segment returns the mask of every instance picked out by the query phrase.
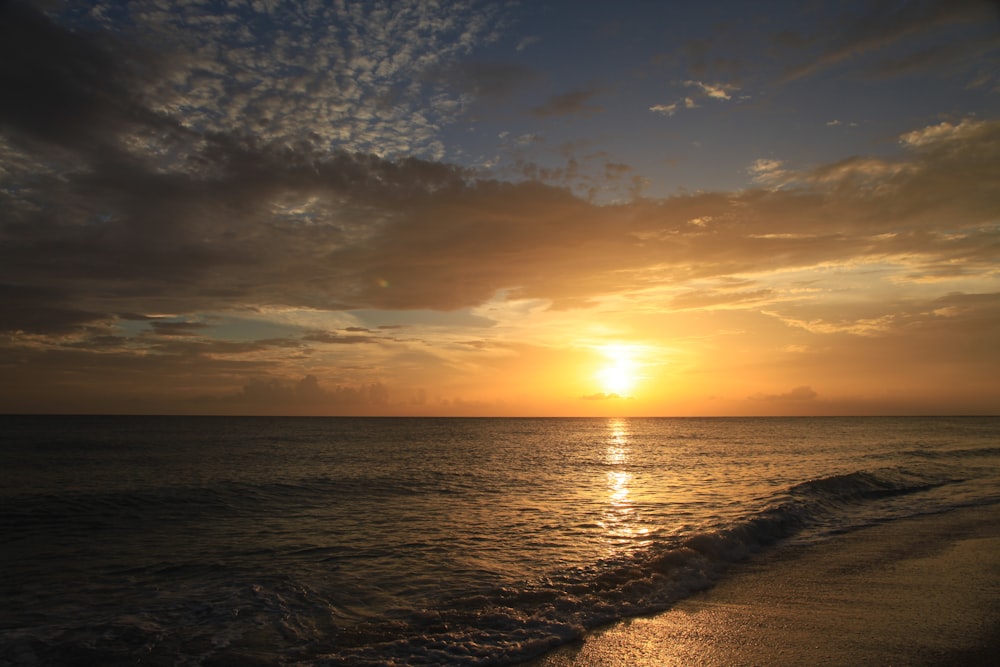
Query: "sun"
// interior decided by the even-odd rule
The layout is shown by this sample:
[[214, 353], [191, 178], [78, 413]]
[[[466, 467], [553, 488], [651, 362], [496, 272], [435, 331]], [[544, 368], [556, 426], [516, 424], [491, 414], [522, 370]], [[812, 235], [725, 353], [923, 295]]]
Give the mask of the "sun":
[[605, 394], [615, 394], [621, 396], [628, 395], [636, 384], [636, 379], [630, 368], [624, 365], [610, 365], [600, 370], [597, 375], [599, 381]]
[[640, 378], [638, 374], [639, 367], [634, 358], [636, 352], [628, 346], [620, 345], [611, 345], [600, 348], [601, 353], [611, 361], [597, 372], [596, 377], [604, 393], [609, 395], [628, 396], [634, 389]]

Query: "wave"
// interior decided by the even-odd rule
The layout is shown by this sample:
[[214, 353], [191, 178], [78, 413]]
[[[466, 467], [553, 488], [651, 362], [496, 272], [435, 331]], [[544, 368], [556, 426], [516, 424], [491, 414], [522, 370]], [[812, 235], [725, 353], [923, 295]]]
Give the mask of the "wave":
[[323, 656], [323, 665], [379, 665], [395, 663], [477, 665], [520, 661], [581, 636], [585, 631], [626, 617], [662, 611], [691, 594], [712, 586], [728, 567], [753, 553], [815, 525], [829, 523], [832, 514], [879, 499], [922, 492], [957, 480], [933, 479], [897, 468], [830, 476], [797, 484], [759, 510], [730, 525], [662, 542], [626, 556], [555, 575], [520, 588], [499, 588], [486, 594], [443, 601], [433, 609], [412, 612], [389, 623], [375, 622], [354, 629], [355, 646], [341, 645]]
[[[871, 505], [961, 481], [899, 468], [886, 468], [817, 478], [787, 487], [738, 519], [683, 535], [663, 536], [638, 549], [597, 562], [554, 572], [526, 583], [487, 585], [407, 608], [397, 606], [374, 617], [344, 611], [350, 592], [326, 593], [304, 584], [301, 577], [268, 575], [246, 571], [223, 580], [225, 569], [212, 569], [212, 590], [189, 595], [183, 591], [162, 598], [163, 609], [105, 616], [46, 638], [19, 639], [0, 649], [0, 662], [29, 651], [43, 663], [64, 663], [85, 653], [94, 662], [121, 662], [124, 656], [140, 651], [151, 660], [203, 662], [209, 655], [216, 661], [368, 666], [394, 664], [500, 665], [521, 661], [579, 637], [587, 630], [626, 617], [662, 611], [683, 598], [713, 585], [728, 568], [754, 552], [817, 527], [843, 529], [856, 525]], [[142, 516], [151, 506], [165, 515], [196, 516], [198, 512], [239, 513], [279, 497], [303, 500], [351, 490], [344, 480], [313, 479], [298, 484], [224, 485], [218, 488], [162, 489], [154, 493], [85, 495], [71, 498], [38, 497], [35, 508], [23, 506], [13, 519], [63, 521], [98, 512], [102, 517]], [[403, 494], [441, 490], [431, 482], [420, 488], [395, 483], [378, 492]], [[338, 552], [301, 545], [292, 555], [305, 555], [312, 561], [333, 558]], [[205, 580], [199, 572], [189, 578], [169, 575], [194, 590]], [[102, 653], [95, 654], [95, 637]]]
[[899, 453], [904, 456], [917, 458], [939, 460], [965, 460], [983, 458], [1000, 457], [1000, 447], [992, 446], [985, 447], [950, 449], [916, 449], [903, 451]]

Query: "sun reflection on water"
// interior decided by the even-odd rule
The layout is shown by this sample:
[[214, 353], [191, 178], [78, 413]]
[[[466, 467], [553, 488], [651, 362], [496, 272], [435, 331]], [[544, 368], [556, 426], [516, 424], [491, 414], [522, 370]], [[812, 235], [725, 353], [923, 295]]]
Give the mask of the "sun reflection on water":
[[632, 475], [626, 472], [608, 472], [608, 479], [610, 494], [609, 499], [612, 506], [617, 508], [629, 506], [628, 496], [629, 492], [628, 483]]
[[627, 463], [630, 452], [629, 443], [629, 438], [630, 434], [627, 421], [623, 419], [611, 419], [608, 424], [610, 435], [605, 454], [605, 463], [612, 465], [622, 465]]
[[636, 522], [637, 509], [630, 496], [634, 475], [628, 468], [632, 456], [630, 440], [631, 436], [628, 421], [624, 419], [611, 419], [608, 423], [609, 435], [604, 453], [603, 462], [609, 468], [606, 473], [607, 499], [600, 526], [606, 531], [608, 539], [617, 545], [632, 542], [635, 538], [647, 534], [649, 529], [638, 526]]

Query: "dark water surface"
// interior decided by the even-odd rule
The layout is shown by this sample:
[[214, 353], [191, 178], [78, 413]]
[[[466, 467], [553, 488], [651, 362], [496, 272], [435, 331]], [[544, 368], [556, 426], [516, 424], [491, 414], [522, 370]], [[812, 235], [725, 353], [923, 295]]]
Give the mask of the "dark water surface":
[[306, 665], [511, 664], [578, 636], [586, 629], [629, 615], [653, 612], [709, 584], [746, 554], [785, 539], [812, 541], [873, 522], [1000, 501], [1000, 418], [640, 419], [436, 419], [0, 416], [0, 595], [0, 664], [301, 664]]

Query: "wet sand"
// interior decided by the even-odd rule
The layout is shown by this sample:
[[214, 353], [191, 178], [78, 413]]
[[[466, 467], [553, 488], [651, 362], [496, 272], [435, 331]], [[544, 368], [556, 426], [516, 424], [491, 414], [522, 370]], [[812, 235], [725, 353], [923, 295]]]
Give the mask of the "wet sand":
[[891, 665], [895, 666], [1000, 665], [1000, 506], [960, 510], [879, 525], [838, 536], [819, 547], [777, 547], [734, 567], [715, 588], [685, 600], [663, 614], [624, 621], [589, 634], [582, 640], [529, 663], [532, 667], [749, 666], [846, 666]]

